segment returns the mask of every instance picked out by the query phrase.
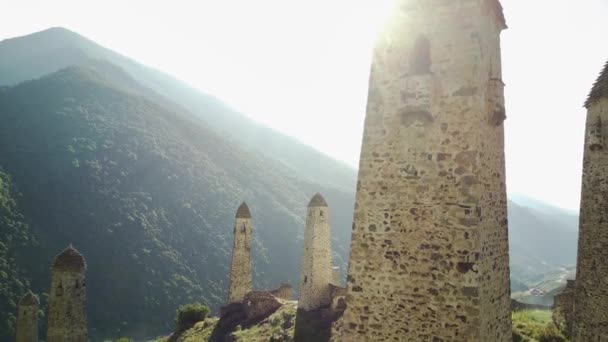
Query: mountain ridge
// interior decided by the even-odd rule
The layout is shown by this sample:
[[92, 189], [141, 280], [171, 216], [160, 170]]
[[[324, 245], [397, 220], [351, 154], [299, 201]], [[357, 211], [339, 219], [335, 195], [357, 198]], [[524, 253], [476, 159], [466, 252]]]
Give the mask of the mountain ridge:
[[[244, 145], [283, 163], [299, 176], [310, 181], [339, 188], [344, 191], [354, 188], [356, 180], [356, 170], [345, 163], [337, 161], [327, 155], [273, 129], [262, 125], [234, 110], [213, 96], [203, 93], [169, 75], [149, 67], [144, 66], [129, 58], [112, 51], [70, 30], [60, 27], [56, 27], [21, 37], [0, 41], [0, 75], [10, 75], [0, 79], [0, 86], [35, 78], [71, 65], [80, 64], [91, 58], [104, 59], [124, 69], [138, 82], [179, 104], [193, 113], [224, 134], [230, 135]], [[310, 166], [310, 160], [315, 160], [315, 165]]]

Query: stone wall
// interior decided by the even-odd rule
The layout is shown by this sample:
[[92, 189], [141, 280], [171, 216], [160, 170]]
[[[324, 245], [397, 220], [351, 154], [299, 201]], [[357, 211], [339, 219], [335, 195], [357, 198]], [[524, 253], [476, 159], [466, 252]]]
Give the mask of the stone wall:
[[308, 206], [304, 242], [304, 251], [302, 259], [302, 264], [300, 280], [300, 297], [298, 303], [298, 308], [304, 310], [313, 310], [330, 305], [331, 301], [330, 292], [330, 285], [333, 280], [332, 253], [331, 252], [331, 237], [328, 219], [329, 213], [328, 207], [321, 195], [316, 194], [311, 200]]
[[[584, 152], [578, 250], [576, 283], [575, 284], [575, 309], [572, 336], [572, 342], [585, 342], [608, 341], [608, 185], [608, 146], [606, 142], [608, 138], [608, 64], [593, 90], [599, 85], [605, 87], [605, 92], [587, 103], [587, 112], [585, 146]], [[599, 82], [604, 77], [604, 83]]]
[[500, 31], [506, 27], [500, 5], [497, 0], [400, 0], [376, 42], [370, 79], [368, 103], [360, 161], [348, 278], [347, 306], [342, 327], [342, 341], [459, 341], [464, 342], [511, 341], [511, 328], [503, 121], [505, 117], [500, 51]]
[[334, 311], [344, 311], [346, 307], [346, 297], [347, 289], [344, 287], [337, 286], [332, 284], [331, 286], [330, 284], [331, 307]]
[[237, 211], [234, 228], [234, 235], [232, 255], [229, 284], [229, 303], [241, 303], [245, 295], [252, 290], [251, 255], [251, 238], [252, 232], [251, 215], [246, 203], [242, 203]]
[[280, 287], [274, 290], [269, 291], [274, 297], [285, 300], [293, 300], [294, 295], [293, 292], [293, 288], [291, 285], [287, 284], [282, 284]]
[[557, 326], [561, 328], [565, 331], [567, 336], [571, 336], [574, 311], [574, 290], [575, 284], [573, 280], [568, 280], [567, 285], [561, 293], [554, 296], [553, 315], [552, 314], [553, 321]]
[[29, 292], [19, 301], [16, 328], [16, 342], [39, 342], [38, 326], [39, 306], [40, 303], [38, 297], [31, 292]]
[[52, 275], [49, 301], [48, 318], [47, 342], [86, 342], [88, 335], [87, 327], [86, 294], [86, 287], [85, 278], [86, 264], [83, 256], [71, 246], [56, 257], [52, 270]]
[[282, 305], [270, 292], [266, 291], [251, 291], [244, 296], [243, 303], [243, 308], [245, 313], [248, 320], [255, 320], [260, 318], [264, 318], [268, 316], [274, 312]]

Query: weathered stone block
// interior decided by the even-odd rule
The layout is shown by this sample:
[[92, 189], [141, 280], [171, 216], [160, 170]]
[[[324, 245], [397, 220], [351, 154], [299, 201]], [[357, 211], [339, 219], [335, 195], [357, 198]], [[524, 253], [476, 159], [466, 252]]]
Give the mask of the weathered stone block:
[[243, 302], [243, 309], [245, 313], [248, 320], [254, 320], [266, 317], [273, 313], [280, 307], [281, 307], [281, 303], [269, 292], [265, 291], [252, 291], [245, 295]]

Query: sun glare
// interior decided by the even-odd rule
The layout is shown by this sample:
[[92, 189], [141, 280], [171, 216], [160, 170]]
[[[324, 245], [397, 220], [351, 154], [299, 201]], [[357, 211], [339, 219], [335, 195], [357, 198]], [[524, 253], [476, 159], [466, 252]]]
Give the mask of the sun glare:
[[369, 44], [373, 43], [387, 19], [395, 8], [396, 0], [376, 0], [374, 1], [367, 1], [360, 7], [360, 14], [365, 25], [361, 25], [361, 29], [366, 32], [361, 32], [362, 36], [366, 37]]

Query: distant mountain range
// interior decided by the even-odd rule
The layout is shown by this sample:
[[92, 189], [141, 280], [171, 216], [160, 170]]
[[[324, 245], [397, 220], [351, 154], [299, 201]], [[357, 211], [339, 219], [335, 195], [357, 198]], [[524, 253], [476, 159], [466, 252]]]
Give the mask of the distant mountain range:
[[[8, 340], [13, 328], [15, 303], [28, 287], [39, 293], [48, 293], [52, 257], [71, 242], [88, 258], [89, 313], [92, 339], [121, 336], [148, 337], [170, 331], [173, 312], [178, 305], [201, 300], [216, 308], [226, 300], [232, 229], [235, 210], [242, 199], [248, 202], [254, 218], [254, 287], [267, 288], [286, 280], [297, 286], [303, 235], [305, 207], [313, 193], [321, 192], [329, 203], [335, 261], [345, 273], [348, 257], [357, 171], [287, 136], [256, 123], [210, 95], [202, 93], [165, 74], [120, 55], [66, 29], [56, 28], [0, 42], [0, 276], [8, 280], [0, 283], [0, 323], [0, 340]], [[538, 275], [575, 264], [577, 217], [550, 206], [550, 211], [528, 204], [509, 202], [512, 285], [522, 290], [534, 283]]]

